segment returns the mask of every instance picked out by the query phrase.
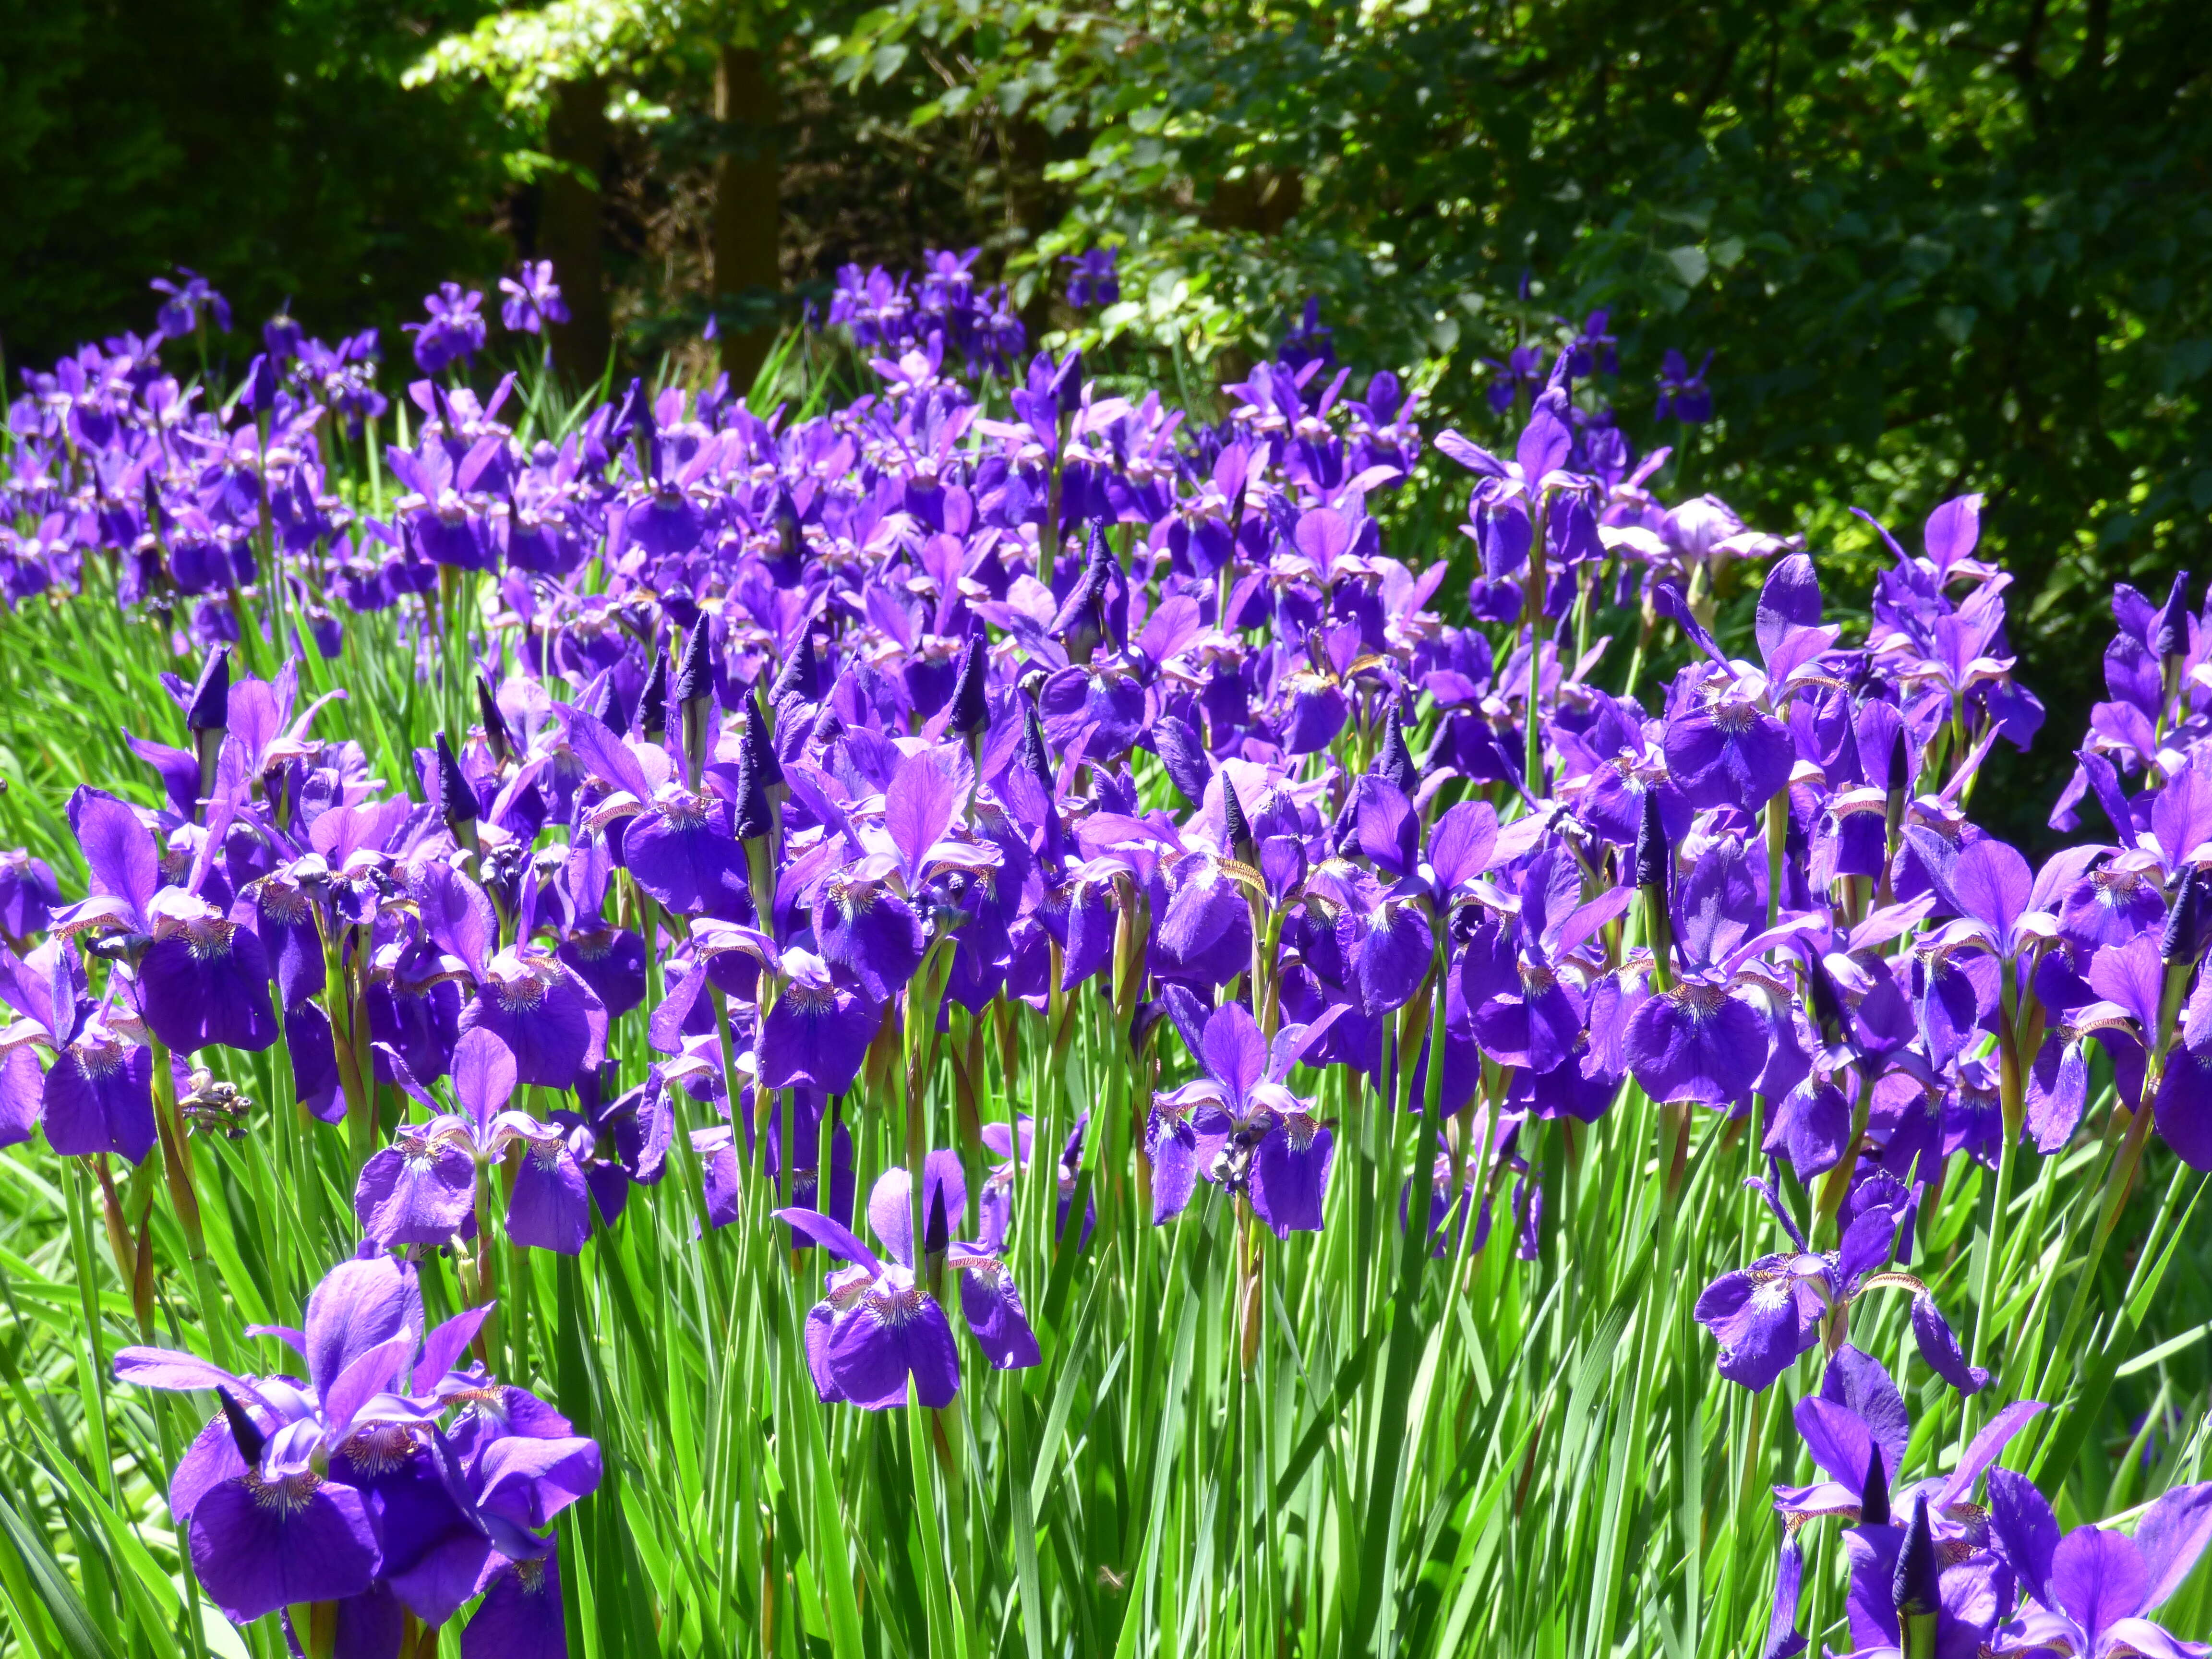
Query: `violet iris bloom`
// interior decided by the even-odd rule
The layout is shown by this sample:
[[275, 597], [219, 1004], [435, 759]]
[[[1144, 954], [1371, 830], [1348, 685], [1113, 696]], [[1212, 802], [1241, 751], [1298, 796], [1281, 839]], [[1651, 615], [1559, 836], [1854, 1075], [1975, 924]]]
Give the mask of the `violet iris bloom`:
[[[997, 1121], [983, 1124], [980, 1133], [986, 1146], [1004, 1161], [994, 1167], [987, 1177], [979, 1207], [983, 1231], [1003, 1241], [1012, 1223], [1012, 1193], [1017, 1168], [1026, 1169], [1030, 1165], [1034, 1146], [1034, 1123], [1029, 1114], [1022, 1114], [1013, 1126]], [[1055, 1170], [1057, 1190], [1054, 1229], [1055, 1242], [1063, 1238], [1079, 1175], [1089, 1113], [1080, 1115], [1064, 1146]], [[1086, 1201], [1085, 1217], [1077, 1244], [1079, 1249], [1089, 1243], [1097, 1214], [1094, 1196]]]
[[1976, 1481], [2044, 1407], [2039, 1401], [2018, 1401], [2002, 1409], [1978, 1435], [1950, 1473], [1907, 1485], [1902, 1483], [1902, 1467], [1911, 1435], [1911, 1415], [1903, 1395], [1878, 1359], [1848, 1344], [1838, 1349], [1824, 1370], [1819, 1393], [1797, 1401], [1793, 1415], [1805, 1448], [1826, 1479], [1805, 1486], [1775, 1486], [1775, 1511], [1791, 1522], [1836, 1515], [1857, 1526], [1887, 1524], [1899, 1515], [1909, 1515], [1917, 1498], [1926, 1496], [1938, 1538], [1983, 1542], [1983, 1512], [1970, 1504]]
[[523, 262], [520, 279], [501, 277], [498, 285], [501, 292], [501, 321], [509, 331], [538, 333], [545, 325], [568, 323], [570, 315], [554, 274], [551, 261]]
[[829, 964], [844, 969], [869, 996], [882, 1002], [902, 989], [919, 967], [927, 941], [923, 920], [915, 909], [933, 875], [943, 870], [971, 871], [995, 866], [1001, 855], [997, 847], [955, 839], [951, 833], [972, 787], [972, 768], [964, 753], [949, 744], [901, 757], [884, 793], [882, 823], [856, 830], [865, 854], [824, 880], [813, 902], [817, 936]]
[[[806, 1316], [805, 1341], [810, 1370], [821, 1399], [878, 1411], [907, 1404], [909, 1376], [921, 1405], [939, 1409], [949, 1405], [958, 1389], [959, 1369], [951, 1329], [942, 1308], [916, 1279], [909, 1184], [904, 1170], [892, 1170], [879, 1177], [868, 1201], [869, 1222], [893, 1258], [884, 1262], [843, 1224], [812, 1209], [783, 1208], [773, 1213], [803, 1238], [828, 1250], [846, 1264], [825, 1276], [826, 1296]], [[941, 1195], [947, 1172], [941, 1166], [925, 1168], [926, 1187]]]
[[[185, 1453], [173, 1478], [169, 1497], [204, 1585], [236, 1623], [306, 1602], [336, 1601], [338, 1653], [382, 1658], [398, 1655], [404, 1610], [435, 1629], [476, 1595], [485, 1598], [461, 1638], [464, 1651], [495, 1659], [531, 1659], [562, 1653], [550, 1521], [599, 1486], [599, 1449], [526, 1389], [496, 1384], [478, 1368], [454, 1370], [489, 1310], [471, 1309], [422, 1335], [422, 1304], [413, 1267], [381, 1257], [341, 1263], [310, 1297], [305, 1331], [267, 1327], [248, 1332], [284, 1340], [306, 1358], [308, 1378], [235, 1376], [185, 1352], [133, 1346], [117, 1355], [118, 1379], [145, 1387], [216, 1393], [223, 1406]], [[555, 1605], [548, 1620], [542, 1592], [550, 1583]]]
[[1680, 958], [1675, 986], [1650, 996], [1635, 1010], [1626, 1036], [1624, 1054], [1637, 1079], [1655, 1102], [1692, 1102], [1713, 1105], [1730, 1104], [1747, 1094], [1766, 1066], [1771, 1036], [1767, 1021], [1736, 992], [1748, 965], [1767, 947], [1767, 937], [1753, 932], [1764, 917], [1764, 904], [1742, 844], [1731, 836], [1703, 854], [1674, 896], [1674, 938]]
[[1146, 1132], [1146, 1152], [1153, 1165], [1154, 1222], [1169, 1220], [1187, 1207], [1200, 1177], [1249, 1194], [1255, 1212], [1282, 1238], [1294, 1231], [1319, 1231], [1334, 1147], [1333, 1130], [1313, 1116], [1311, 1102], [1295, 1097], [1285, 1085], [1287, 1075], [1340, 1015], [1344, 1005], [1334, 1005], [1310, 1024], [1286, 1026], [1271, 1046], [1263, 1042], [1253, 1015], [1239, 1003], [1209, 1011], [1188, 988], [1170, 984], [1162, 994], [1166, 1008], [1202, 1070], [1201, 1078], [1155, 1096]]
[[[0, 954], [0, 1000], [21, 1016], [0, 1031], [0, 1146], [27, 1140], [34, 1124], [43, 1128], [52, 1150], [64, 1155], [120, 1154], [134, 1164], [143, 1160], [157, 1139], [151, 1096], [153, 1055], [131, 1012], [110, 1001], [96, 1005], [85, 994], [84, 969], [72, 945], [52, 939], [23, 960]], [[169, 1061], [179, 1097], [189, 1091], [186, 1067], [173, 1056]], [[54, 1062], [42, 1073], [32, 1050], [34, 1046], [52, 1051]]]
[[447, 1243], [471, 1212], [484, 1170], [520, 1147], [504, 1224], [516, 1243], [571, 1255], [580, 1252], [591, 1231], [591, 1193], [562, 1127], [507, 1109], [520, 1075], [515, 1055], [493, 1031], [480, 1026], [464, 1034], [453, 1054], [452, 1085], [460, 1112], [444, 1112], [415, 1079], [396, 1053], [380, 1043], [378, 1050], [402, 1088], [434, 1113], [428, 1123], [403, 1123], [392, 1145], [370, 1156], [358, 1178], [354, 1204], [366, 1237], [380, 1248]]
[[497, 950], [497, 918], [483, 890], [441, 862], [424, 868], [420, 901], [425, 926], [437, 943], [476, 981], [476, 994], [460, 1010], [460, 1033], [485, 1029], [513, 1054], [520, 1084], [565, 1091], [596, 1071], [604, 1058], [608, 1021], [605, 1006], [586, 981], [553, 951], [532, 940]]
[[1462, 989], [1481, 1050], [1498, 1063], [1545, 1074], [1566, 1063], [1584, 1046], [1589, 1015], [1587, 981], [1601, 969], [1576, 956], [1597, 931], [1621, 913], [1636, 895], [1633, 887], [1619, 887], [1583, 904], [1579, 866], [1564, 846], [1538, 851], [1525, 871], [1518, 917], [1482, 932], [1462, 955], [1461, 971]]
[[1841, 1346], [1850, 1304], [1868, 1289], [1899, 1287], [1913, 1292], [1912, 1323], [1922, 1356], [1930, 1367], [1962, 1393], [1972, 1394], [1988, 1383], [1988, 1371], [1967, 1364], [1957, 1340], [1923, 1283], [1907, 1273], [1883, 1271], [1895, 1249], [1899, 1217], [1886, 1204], [1869, 1207], [1850, 1224], [1836, 1252], [1811, 1253], [1796, 1224], [1765, 1181], [1746, 1182], [1761, 1194], [1795, 1246], [1794, 1252], [1764, 1256], [1747, 1267], [1725, 1273], [1701, 1293], [1694, 1315], [1719, 1341], [1718, 1369], [1723, 1376], [1760, 1392], [1819, 1341], [1825, 1324], [1832, 1343]]
[[228, 1616], [242, 1624], [287, 1605], [349, 1597], [368, 1591], [380, 1560], [378, 1546], [361, 1491], [324, 1473], [327, 1454], [370, 1421], [411, 1425], [423, 1414], [397, 1395], [419, 1344], [422, 1306], [411, 1269], [382, 1259], [340, 1264], [315, 1290], [299, 1344], [307, 1362], [308, 1379], [240, 1377], [186, 1352], [134, 1346], [119, 1351], [114, 1366], [118, 1381], [164, 1389], [228, 1392], [242, 1424], [226, 1409], [198, 1437], [174, 1473], [169, 1497], [203, 1583]]
[[[57, 930], [118, 929], [147, 940], [137, 953], [137, 1003], [148, 1027], [171, 1051], [185, 1055], [213, 1043], [256, 1052], [273, 1045], [279, 1030], [269, 998], [269, 966], [258, 934], [198, 896], [213, 868], [211, 849], [204, 843], [183, 887], [164, 886], [155, 838], [134, 810], [111, 796], [82, 787], [70, 797], [70, 815], [90, 872], [91, 896], [55, 917]], [[210, 834], [227, 815], [210, 808]]]
[[2061, 1537], [2050, 1504], [2024, 1476], [1992, 1470], [1990, 1523], [1998, 1549], [2034, 1606], [1996, 1633], [1992, 1650], [1998, 1655], [2074, 1656], [2075, 1659], [2116, 1659], [2126, 1654], [2147, 1659], [2202, 1659], [2212, 1647], [2174, 1637], [2148, 1617], [2182, 1588], [2212, 1537], [2212, 1482], [2170, 1490], [2144, 1513], [2132, 1538], [2106, 1528], [2086, 1524]]

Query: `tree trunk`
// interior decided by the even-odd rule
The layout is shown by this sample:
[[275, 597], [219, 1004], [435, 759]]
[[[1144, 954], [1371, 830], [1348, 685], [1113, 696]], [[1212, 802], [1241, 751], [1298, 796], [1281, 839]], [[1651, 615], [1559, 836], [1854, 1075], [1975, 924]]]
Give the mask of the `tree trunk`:
[[544, 191], [541, 230], [541, 244], [552, 264], [572, 320], [551, 328], [556, 366], [573, 381], [594, 382], [605, 372], [612, 343], [602, 252], [603, 201], [599, 181], [607, 161], [610, 137], [606, 116], [607, 85], [602, 78], [557, 84], [548, 125], [548, 152], [560, 167], [549, 176]]
[[720, 50], [717, 69], [715, 108], [721, 148], [716, 164], [713, 271], [721, 363], [738, 396], [749, 392], [775, 340], [779, 322], [775, 304], [779, 291], [780, 166], [777, 139], [778, 96], [772, 48], [726, 44]]

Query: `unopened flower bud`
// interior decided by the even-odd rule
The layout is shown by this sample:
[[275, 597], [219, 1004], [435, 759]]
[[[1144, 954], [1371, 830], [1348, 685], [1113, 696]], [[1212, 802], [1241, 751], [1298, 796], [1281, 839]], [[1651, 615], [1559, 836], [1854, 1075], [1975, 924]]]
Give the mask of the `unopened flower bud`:
[[988, 723], [986, 637], [980, 629], [969, 634], [950, 702], [949, 731], [964, 738], [979, 734], [987, 729]]
[[206, 731], [222, 732], [228, 726], [228, 703], [230, 683], [230, 647], [223, 645], [207, 656], [192, 690], [185, 711], [186, 727], [195, 734]]
[[1248, 865], [1257, 866], [1256, 841], [1232, 783], [1224, 771], [1220, 779], [1223, 793], [1224, 842], [1228, 856]]
[[1371, 770], [1376, 775], [1394, 784], [1410, 799], [1419, 789], [1421, 774], [1407, 744], [1397, 709], [1394, 706], [1388, 711], [1384, 739]]
[[1674, 854], [1664, 829], [1657, 787], [1647, 786], [1642, 796], [1639, 823], [1633, 854], [1633, 884], [1640, 888], [1656, 889], [1663, 898], [1668, 890]]
[[2184, 571], [2177, 574], [2167, 599], [2154, 617], [2148, 637], [2152, 654], [2161, 659], [2185, 657], [2189, 646], [2186, 591], [2190, 573]]
[[487, 678], [482, 672], [476, 676], [476, 690], [480, 718], [489, 745], [497, 763], [504, 768], [517, 759], [517, 748]]
[[1863, 1486], [1858, 1524], [1862, 1526], [1878, 1526], [1889, 1524], [1892, 1512], [1887, 1475], [1880, 1449], [1870, 1448], [1869, 1465]]
[[1893, 1579], [1893, 1602], [1897, 1616], [1904, 1651], [1909, 1656], [1933, 1652], [1932, 1638], [1940, 1604], [1939, 1567], [1925, 1493], [1917, 1496], [1907, 1535], [1899, 1554]]
[[2171, 968], [2193, 965], [2204, 953], [2206, 948], [2208, 899], [2206, 874], [2200, 867], [2191, 866], [2185, 871], [2168, 910], [2160, 946], [2161, 962]]
[[819, 668], [811, 629], [803, 631], [794, 649], [787, 655], [769, 690], [769, 701], [780, 706], [786, 698], [794, 694], [807, 703], [820, 701]]
[[[435, 735], [436, 806], [439, 818], [459, 837], [464, 825], [472, 826], [481, 817], [481, 804], [475, 788], [462, 770], [446, 732], [440, 731]], [[473, 838], [472, 828], [466, 833]]]
[[663, 744], [666, 730], [667, 688], [668, 666], [663, 644], [656, 631], [653, 653], [638, 706], [638, 724], [641, 737], [648, 744]]

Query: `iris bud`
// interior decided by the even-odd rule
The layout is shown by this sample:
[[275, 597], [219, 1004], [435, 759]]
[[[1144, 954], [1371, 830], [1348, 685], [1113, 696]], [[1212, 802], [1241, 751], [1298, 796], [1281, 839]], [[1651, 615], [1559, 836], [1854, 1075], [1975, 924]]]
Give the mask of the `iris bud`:
[[704, 762], [708, 735], [707, 728], [713, 688], [708, 640], [709, 619], [703, 612], [697, 617], [689, 632], [676, 676], [673, 696], [680, 722], [680, 740], [688, 781], [695, 789]]
[[1656, 890], [1663, 901], [1668, 891], [1672, 851], [1665, 833], [1656, 788], [1647, 787], [1642, 795], [1640, 820], [1633, 852], [1634, 885], [1649, 890]]
[[2189, 573], [2184, 570], [2176, 576], [2168, 598], [2154, 619], [2149, 641], [2151, 653], [2164, 659], [2185, 656], [2189, 648], [2186, 597]]
[[481, 804], [474, 787], [459, 766], [447, 734], [441, 731], [435, 734], [436, 805], [439, 817], [461, 844], [475, 851], [477, 842], [475, 826], [481, 816]]
[[1893, 1599], [1905, 1659], [1932, 1659], [1940, 1600], [1939, 1570], [1925, 1492], [1916, 1498], [1912, 1519], [1897, 1561], [1893, 1581]]
[[1019, 760], [1040, 781], [1048, 793], [1054, 787], [1055, 774], [1049, 749], [1038, 713], [1033, 703], [1024, 703], [1024, 731], [1019, 751]]
[[981, 629], [969, 634], [950, 702], [949, 730], [963, 738], [974, 737], [985, 731], [989, 722], [987, 699], [986, 638]]
[[2161, 962], [2168, 967], [2192, 966], [2204, 953], [2207, 943], [2206, 913], [2208, 908], [2205, 872], [2192, 865], [2185, 872], [2166, 915], [2160, 948]]
[[666, 726], [667, 680], [668, 669], [665, 650], [656, 630], [653, 651], [638, 707], [638, 721], [641, 737], [647, 743], [659, 744], [665, 741]]
[[1220, 780], [1223, 792], [1224, 842], [1229, 856], [1243, 863], [1256, 867], [1258, 861], [1256, 840], [1231, 782], [1224, 772]]
[[1870, 1449], [1869, 1465], [1863, 1486], [1858, 1524], [1863, 1526], [1887, 1525], [1892, 1513], [1886, 1473], [1879, 1447]]
[[1375, 775], [1395, 785], [1410, 799], [1418, 791], [1421, 773], [1410, 751], [1397, 710], [1394, 706], [1388, 712], [1383, 744], [1371, 769]]
[[222, 1413], [241, 1458], [250, 1469], [258, 1469], [268, 1439], [229, 1390], [220, 1386], [216, 1389]]
[[784, 661], [769, 689], [769, 702], [779, 706], [788, 696], [796, 695], [804, 702], [815, 702], [820, 700], [819, 669], [811, 629], [802, 633], [798, 644]]
[[199, 767], [201, 798], [212, 793], [218, 759], [228, 722], [230, 653], [228, 646], [219, 647], [205, 659], [187, 704], [185, 720]]
[[501, 768], [514, 763], [517, 757], [517, 748], [486, 677], [480, 672], [476, 678], [476, 692], [481, 721], [495, 761]]

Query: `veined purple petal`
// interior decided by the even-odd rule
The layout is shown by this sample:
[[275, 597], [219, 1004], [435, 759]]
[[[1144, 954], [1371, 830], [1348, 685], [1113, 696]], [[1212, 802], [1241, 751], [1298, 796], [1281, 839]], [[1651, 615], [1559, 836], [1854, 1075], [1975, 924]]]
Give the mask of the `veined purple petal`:
[[143, 1159], [158, 1138], [151, 1097], [152, 1054], [149, 1049], [88, 1035], [59, 1054], [43, 1080], [41, 1123], [52, 1150], [64, 1156], [117, 1152], [136, 1164]]
[[882, 1410], [906, 1404], [910, 1374], [921, 1405], [939, 1409], [950, 1404], [958, 1386], [958, 1360], [949, 1322], [939, 1304], [915, 1284], [908, 1270], [892, 1267], [860, 1294], [852, 1307], [832, 1320], [823, 1349], [825, 1370], [844, 1400], [864, 1409]]
[[1322, 1224], [1324, 1200], [1334, 1152], [1334, 1133], [1301, 1113], [1287, 1115], [1262, 1139], [1253, 1155], [1249, 1181], [1254, 1212], [1282, 1238], [1293, 1231], [1319, 1231]]
[[1722, 1376], [1758, 1392], [1765, 1389], [1817, 1340], [1818, 1309], [1808, 1307], [1793, 1279], [1786, 1271], [1761, 1267], [1724, 1274], [1700, 1294], [1694, 1316], [1711, 1331], [1720, 1345], [1718, 1368]]
[[1717, 1105], [1732, 1103], [1752, 1087], [1765, 1064], [1770, 1034], [1765, 1022], [1750, 1006], [1720, 987], [1705, 981], [1686, 981], [1669, 992], [1653, 995], [1638, 1007], [1628, 1025], [1624, 1052], [1630, 1068], [1654, 1102], [1692, 1102]]
[[305, 1327], [306, 1352], [311, 1379], [319, 1395], [327, 1391], [356, 1358], [406, 1329], [420, 1334], [424, 1328], [421, 1291], [413, 1268], [385, 1255], [342, 1262], [330, 1271], [310, 1295]]
[[2212, 1483], [2202, 1482], [2172, 1489], [2151, 1505], [2136, 1526], [2134, 1540], [2142, 1557], [2148, 1582], [2142, 1604], [2144, 1611], [2154, 1611], [2182, 1587], [2212, 1539]]
[[1984, 1368], [1969, 1364], [1955, 1335], [1940, 1313], [1931, 1294], [1923, 1290], [1914, 1295], [1911, 1313], [1912, 1327], [1923, 1361], [1962, 1394], [1973, 1395], [1987, 1384], [1990, 1374]]
[[460, 1646], [463, 1659], [565, 1659], [567, 1650], [557, 1558], [550, 1553], [538, 1560], [508, 1560], [492, 1580], [483, 1601], [461, 1633]]
[[846, 1092], [857, 1077], [882, 1014], [878, 1006], [848, 992], [794, 981], [787, 986], [763, 1024], [758, 1052], [761, 1083], [771, 1090], [805, 1084], [830, 1096]]
[[1745, 702], [1723, 702], [1711, 708], [1691, 709], [1668, 724], [1663, 744], [1671, 776], [1693, 807], [1732, 805], [1751, 815], [1787, 784], [1796, 754], [1787, 728]]
[[2134, 1540], [2119, 1533], [2087, 1524], [2065, 1534], [2053, 1553], [2049, 1579], [2050, 1589], [2062, 1608], [2090, 1636], [2094, 1651], [2102, 1650], [2101, 1638], [2115, 1623], [2142, 1613], [2149, 1588], [2149, 1572]]
[[2048, 1605], [2051, 1598], [2047, 1582], [2051, 1559], [2060, 1539], [2060, 1530], [2049, 1504], [2027, 1475], [1999, 1467], [1988, 1471], [1990, 1522], [1994, 1546], [2032, 1597]]
[[820, 888], [814, 910], [815, 931], [824, 960], [844, 969], [874, 1000], [884, 1002], [904, 988], [921, 963], [927, 945], [922, 927], [905, 901], [882, 884], [834, 876]]
[[1221, 1085], [1235, 1110], [1266, 1073], [1267, 1047], [1251, 1012], [1240, 1004], [1231, 1003], [1215, 1010], [1206, 1020], [1197, 1054], [1208, 1075]]
[[[1882, 1449], [1887, 1473], [1893, 1480], [1902, 1468], [1910, 1437], [1911, 1422], [1904, 1400], [1887, 1370], [1875, 1358], [1848, 1344], [1838, 1352], [1823, 1372], [1820, 1397], [1847, 1407], [1864, 1424], [1875, 1444]], [[1855, 1484], [1864, 1477], [1863, 1465], [1847, 1479]]]
[[559, 1135], [522, 1139], [522, 1151], [506, 1218], [508, 1235], [517, 1243], [572, 1256], [580, 1252], [591, 1232], [590, 1193], [583, 1175]]
[[947, 1267], [959, 1271], [962, 1309], [979, 1347], [995, 1370], [1032, 1367], [1041, 1362], [1041, 1352], [1010, 1269], [996, 1254], [956, 1243], [948, 1255]]
[[[2185, 1163], [2199, 1170], [2212, 1169], [2212, 1054], [2202, 1055], [2185, 1043], [2176, 1043], [2170, 1052], [2154, 1106], [2155, 1125], [2160, 1135]], [[2086, 1094], [2086, 1066], [2081, 1067], [2082, 1093]], [[2078, 1123], [2078, 1106], [2074, 1119]]]
[[356, 1187], [354, 1205], [365, 1237], [385, 1249], [409, 1244], [441, 1245], [452, 1239], [472, 1209], [477, 1175], [475, 1162], [466, 1149], [448, 1140], [432, 1140], [407, 1127], [395, 1144], [372, 1155], [362, 1168]]
[[139, 966], [140, 1001], [149, 1026], [174, 1052], [185, 1055], [213, 1044], [254, 1053], [275, 1043], [280, 1030], [270, 1003], [268, 964], [259, 940], [251, 929], [225, 920], [190, 923], [186, 932], [149, 947]]
[[378, 1555], [360, 1494], [351, 1487], [308, 1473], [267, 1477], [250, 1472], [208, 1492], [197, 1504], [188, 1530], [193, 1565], [206, 1591], [234, 1621], [241, 1624], [295, 1603], [340, 1600], [368, 1590]]

